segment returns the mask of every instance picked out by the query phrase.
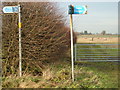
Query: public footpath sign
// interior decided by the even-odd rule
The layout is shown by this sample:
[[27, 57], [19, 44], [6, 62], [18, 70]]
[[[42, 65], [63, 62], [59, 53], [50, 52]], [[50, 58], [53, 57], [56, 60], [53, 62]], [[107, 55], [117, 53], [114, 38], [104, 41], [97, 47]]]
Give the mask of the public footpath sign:
[[77, 5], [76, 6], [70, 5], [69, 8], [69, 14], [87, 14], [87, 6], [83, 5], [85, 6]]
[[74, 6], [74, 14], [87, 14], [87, 6]]
[[3, 7], [3, 12], [6, 13], [18, 13], [19, 11], [19, 7], [17, 6], [7, 6]]
[[17, 13], [18, 13], [18, 23], [19, 37], [19, 74], [21, 78], [22, 74], [22, 56], [21, 43], [21, 11], [20, 4], [17, 5], [19, 6], [7, 6], [3, 7], [3, 12], [6, 13], [14, 13], [12, 14]]
[[71, 62], [72, 66], [71, 64], [72, 68], [72, 71], [71, 69], [72, 73], [72, 81], [74, 81], [74, 58], [73, 54], [74, 56], [73, 51], [73, 45], [74, 47], [73, 42], [73, 23], [72, 14], [82, 14], [80, 15], [85, 14], [87, 14], [87, 6], [82, 6], [78, 5], [74, 6], [73, 5], [69, 5], [69, 8], [68, 13], [70, 16], [70, 27], [71, 31], [70, 29], [71, 33], [70, 36], [71, 34]]

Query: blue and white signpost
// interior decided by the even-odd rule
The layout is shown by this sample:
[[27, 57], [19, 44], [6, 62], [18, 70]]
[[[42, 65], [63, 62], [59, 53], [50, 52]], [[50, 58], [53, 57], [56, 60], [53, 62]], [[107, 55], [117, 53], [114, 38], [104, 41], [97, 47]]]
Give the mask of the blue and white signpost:
[[6, 6], [4, 7], [3, 8], [3, 12], [6, 13], [18, 13], [19, 11], [18, 6]]
[[19, 34], [19, 74], [21, 78], [22, 74], [22, 60], [21, 47], [21, 18], [20, 5], [16, 6], [7, 6], [3, 7], [3, 12], [6, 13], [18, 13], [18, 20], [19, 22], [18, 21]]
[[74, 81], [74, 65], [73, 52], [73, 23], [72, 14], [79, 14], [84, 15], [82, 14], [87, 14], [87, 6], [82, 6], [78, 5], [74, 6], [73, 5], [69, 5], [69, 11], [68, 12], [70, 16], [70, 22], [71, 36], [71, 55], [72, 69], [72, 81]]
[[87, 6], [81, 6], [78, 5], [74, 6], [74, 14], [87, 14]]

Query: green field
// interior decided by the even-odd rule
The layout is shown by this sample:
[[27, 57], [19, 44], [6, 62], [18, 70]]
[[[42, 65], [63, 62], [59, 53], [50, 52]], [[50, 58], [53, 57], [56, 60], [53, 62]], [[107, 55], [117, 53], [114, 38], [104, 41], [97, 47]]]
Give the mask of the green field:
[[86, 45], [82, 44], [76, 44], [76, 48], [75, 46], [76, 50], [76, 53], [75, 51], [76, 57], [76, 59], [83, 58], [81, 59], [86, 59], [87, 58], [93, 60], [97, 60], [102, 59], [100, 60], [104, 59], [102, 60], [107, 60], [107, 58], [112, 60], [112, 57], [114, 59], [118, 57], [118, 45], [116, 44], [112, 44], [114, 45], [108, 44], [109, 45], [105, 44], [99, 44], [101, 45], [97, 44], [99, 45], [91, 44], [86, 44], [88, 45], [84, 44]]
[[[82, 69], [83, 68], [85, 71], [90, 71], [94, 73], [95, 76], [96, 74], [96, 77], [100, 80], [93, 80], [95, 81], [99, 81], [97, 82], [102, 84], [97, 87], [104, 88], [118, 88], [118, 83], [119, 85], [118, 80], [118, 75], [119, 71], [118, 70], [118, 66], [119, 66], [117, 62], [91, 62], [83, 63], [77, 62], [76, 65], [80, 65]], [[88, 78], [88, 76], [85, 77]], [[80, 78], [79, 76], [78, 79]]]

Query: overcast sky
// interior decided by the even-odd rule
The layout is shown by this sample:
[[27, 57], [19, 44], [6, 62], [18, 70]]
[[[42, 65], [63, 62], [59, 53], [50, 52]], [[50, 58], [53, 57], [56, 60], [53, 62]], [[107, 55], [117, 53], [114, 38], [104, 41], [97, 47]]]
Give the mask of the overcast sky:
[[75, 31], [80, 32], [87, 30], [88, 32], [95, 33], [100, 33], [104, 30], [106, 30], [107, 33], [111, 33], [115, 34], [118, 33], [118, 3], [116, 2], [84, 2], [86, 3], [82, 2], [61, 2], [61, 3], [59, 2], [58, 4], [59, 8], [64, 15], [65, 15], [67, 19], [67, 23], [69, 24], [68, 6], [68, 5], [72, 4], [73, 5], [87, 5], [88, 7], [88, 14], [86, 15], [73, 15], [73, 19], [74, 29]]

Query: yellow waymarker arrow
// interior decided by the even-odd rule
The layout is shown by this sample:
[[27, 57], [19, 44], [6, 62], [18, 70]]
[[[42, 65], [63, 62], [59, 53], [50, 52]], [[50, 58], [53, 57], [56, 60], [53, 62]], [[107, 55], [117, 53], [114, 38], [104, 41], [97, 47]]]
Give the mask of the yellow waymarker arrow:
[[21, 28], [21, 23], [18, 23], [18, 27]]

